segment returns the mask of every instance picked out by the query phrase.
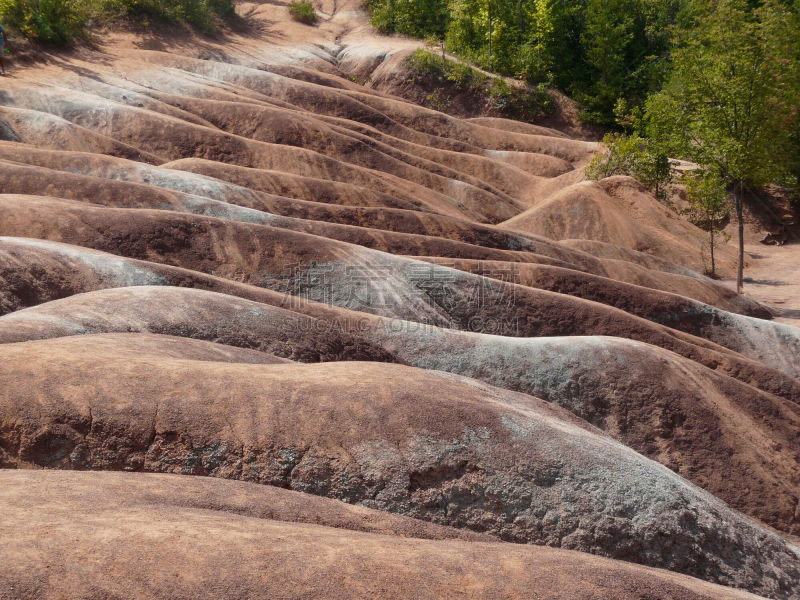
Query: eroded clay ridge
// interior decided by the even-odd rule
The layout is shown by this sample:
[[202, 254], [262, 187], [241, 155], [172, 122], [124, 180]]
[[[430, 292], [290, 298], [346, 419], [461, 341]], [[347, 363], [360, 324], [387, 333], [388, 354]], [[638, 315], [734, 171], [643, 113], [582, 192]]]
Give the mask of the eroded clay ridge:
[[[7, 509], [0, 516], [0, 528], [4, 541], [0, 551], [4, 567], [0, 575], [0, 592], [11, 597], [77, 597], [93, 599], [140, 597], [187, 600], [201, 596], [265, 599], [302, 597], [350, 598], [460, 598], [466, 589], [475, 597], [530, 598], [532, 588], [549, 597], [599, 597], [620, 600], [667, 597], [679, 600], [748, 600], [757, 596], [669, 572], [560, 549], [503, 543], [483, 536], [278, 488], [206, 478], [139, 474], [0, 471], [0, 500]], [[191, 571], [177, 567], [192, 564]]]
[[[788, 540], [800, 530], [800, 329], [772, 322], [770, 309], [702, 275], [701, 231], [664, 206], [631, 178], [586, 182], [582, 169], [598, 146], [554, 130], [492, 118], [461, 120], [391, 96], [391, 85], [415, 42], [375, 36], [355, 6], [322, 3], [323, 20], [313, 29], [288, 20], [285, 4], [246, 2], [237, 7], [248, 25], [213, 39], [151, 40], [123, 33], [14, 73], [0, 95], [0, 468], [128, 471], [132, 474], [0, 473], [3, 519], [24, 511], [26, 524], [5, 536], [0, 586], [47, 598], [61, 593], [43, 582], [38, 564], [73, 572], [71, 594], [89, 597], [190, 597], [199, 589], [236, 589], [232, 597], [279, 596], [281, 577], [298, 579], [285, 555], [338, 556], [298, 583], [308, 595], [336, 596], [315, 583], [328, 577], [366, 597], [390, 588], [397, 597], [447, 597], [463, 587], [482, 597], [523, 597], [532, 586], [560, 597], [744, 597], [676, 573], [781, 599], [800, 598], [800, 556]], [[202, 582], [163, 575], [159, 555], [207, 562], [224, 551], [243, 560]], [[103, 537], [124, 530], [132, 536], [119, 552], [145, 557], [146, 566], [130, 570], [77, 563], [81, 548], [103, 556]], [[203, 523], [203, 544], [219, 543], [219, 553], [206, 554], [177, 542], [170, 531]], [[722, 272], [730, 272], [736, 253], [724, 246], [718, 258]], [[268, 567], [276, 574], [268, 588], [255, 574]], [[35, 557], [19, 548], [38, 538]], [[259, 485], [194, 478], [198, 474]], [[46, 539], [42, 523], [60, 523]], [[78, 528], [80, 544], [64, 549]]]
[[114, 334], [73, 336], [4, 346], [5, 371], [15, 374], [1, 382], [7, 398], [0, 402], [0, 421], [14, 425], [5, 427], [0, 466], [143, 471], [204, 475], [255, 482], [323, 496], [462, 529], [489, 533], [503, 540], [563, 547], [663, 568], [778, 597], [794, 598], [800, 563], [796, 554], [779, 538], [665, 468], [604, 435], [570, 413], [547, 402], [451, 374], [377, 362], [283, 363], [268, 356], [254, 365], [251, 356], [215, 356], [219, 346], [203, 347], [203, 342], [145, 337]]

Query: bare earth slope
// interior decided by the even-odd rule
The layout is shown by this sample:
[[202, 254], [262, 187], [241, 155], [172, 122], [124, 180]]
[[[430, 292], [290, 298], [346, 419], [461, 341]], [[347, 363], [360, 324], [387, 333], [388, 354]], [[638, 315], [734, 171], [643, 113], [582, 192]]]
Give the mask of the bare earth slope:
[[644, 454], [661, 462], [735, 506], [783, 529], [791, 529], [796, 509], [795, 493], [800, 462], [795, 443], [800, 417], [800, 406], [648, 344], [608, 337], [510, 338], [427, 327], [420, 331], [403, 322], [363, 321], [353, 336], [325, 326], [326, 322], [270, 305], [188, 288], [140, 286], [87, 293], [17, 311], [0, 318], [0, 343], [110, 332], [140, 332], [186, 336], [255, 349], [306, 362], [333, 360], [369, 360], [401, 362], [468, 375], [506, 388], [539, 396], [564, 406]]
[[558, 549], [495, 543], [476, 535], [282, 489], [196, 477], [136, 474], [26, 472], [0, 472], [0, 503], [7, 508], [0, 516], [0, 533], [5, 541], [0, 551], [4, 567], [0, 577], [0, 595], [7, 597], [56, 597], [188, 599], [200, 596], [239, 598], [462, 598], [465, 592], [474, 597], [642, 600], [657, 597], [678, 600], [745, 600], [756, 596], [665, 571]]
[[791, 582], [800, 577], [800, 558], [778, 538], [665, 468], [599, 433], [567, 411], [532, 397], [494, 388], [458, 376], [372, 362], [256, 365], [171, 358], [139, 347], [138, 356], [108, 348], [106, 337], [80, 336], [4, 346], [2, 387], [7, 399], [0, 402], [0, 421], [5, 440], [0, 466], [138, 470], [214, 476], [268, 484], [335, 498], [450, 526], [488, 532], [509, 541], [556, 545], [664, 568], [780, 597], [797, 598]]
[[[290, 580], [301, 597], [351, 597], [528, 597], [601, 598], [745, 598], [733, 587], [781, 600], [800, 598], [800, 554], [790, 541], [800, 529], [800, 328], [771, 320], [775, 309], [702, 275], [701, 232], [628, 177], [587, 183], [582, 170], [598, 146], [546, 127], [490, 118], [458, 119], [382, 92], [418, 42], [375, 35], [355, 2], [324, 2], [316, 27], [292, 22], [285, 2], [239, 2], [240, 23], [212, 37], [115, 32], [24, 69], [14, 66], [0, 93], [0, 468], [135, 471], [128, 474], [0, 472], [1, 597], [191, 597], [201, 591], [233, 597], [282, 597]], [[46, 583], [46, 569], [69, 574], [63, 590]], [[720, 248], [721, 269], [730, 276], [736, 252]], [[193, 532], [193, 549], [176, 532]]]

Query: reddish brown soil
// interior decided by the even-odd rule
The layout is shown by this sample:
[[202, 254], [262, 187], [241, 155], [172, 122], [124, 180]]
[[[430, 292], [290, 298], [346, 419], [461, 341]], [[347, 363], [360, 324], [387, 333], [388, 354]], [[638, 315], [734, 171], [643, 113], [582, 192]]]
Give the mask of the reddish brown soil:
[[[753, 244], [746, 247], [751, 259], [746, 273], [747, 277], [745, 284], [747, 294], [768, 306], [775, 313], [775, 320], [796, 327], [800, 327], [800, 269], [800, 243], [792, 242], [781, 246], [758, 244]], [[735, 282], [732, 278], [725, 281], [734, 290]]]
[[[598, 146], [573, 124], [564, 103], [560, 132], [555, 118], [534, 126], [475, 112], [461, 119], [388, 94], [416, 41], [374, 35], [354, 3], [321, 2], [315, 28], [292, 22], [283, 2], [239, 2], [240, 24], [213, 37], [109, 31], [61, 56], [42, 52], [38, 63], [11, 65], [0, 104], [0, 467], [146, 471], [245, 480], [261, 485], [153, 475], [0, 473], [0, 512], [18, 524], [1, 550], [0, 596], [59, 597], [190, 597], [197, 594], [280, 597], [292, 580], [299, 596], [426, 597], [485, 597], [654, 598], [741, 597], [737, 593], [676, 575], [683, 573], [779, 599], [799, 599], [800, 559], [795, 548], [768, 530], [800, 534], [800, 330], [796, 326], [794, 247], [751, 249], [746, 297], [703, 275], [702, 233], [628, 177], [587, 183], [582, 170]], [[724, 245], [718, 253], [722, 275], [732, 276], [736, 251]], [[514, 546], [497, 540], [560, 546], [562, 550]], [[130, 543], [107, 546], [125, 530]], [[191, 549], [175, 528], [193, 533]]]
[[170, 600], [203, 597], [252, 598], [462, 598], [465, 592], [476, 598], [606, 598], [616, 600], [667, 598], [675, 600], [745, 600], [756, 596], [665, 571], [558, 549], [495, 543], [455, 530], [282, 489], [196, 477], [110, 473], [90, 474], [19, 471], [0, 473], [0, 502], [4, 507], [0, 522], [4, 543], [0, 551], [4, 567], [0, 577], [0, 594], [7, 597], [70, 598], [96, 599], [145, 597]]
[[[560, 546], [670, 569], [721, 583], [791, 598], [795, 592], [785, 583], [800, 575], [800, 560], [781, 540], [658, 464], [628, 450], [567, 411], [547, 402], [450, 375], [382, 363], [258, 364], [189, 359], [200, 342], [193, 341], [183, 354], [164, 355], [135, 336], [130, 350], [124, 340], [85, 335], [4, 346], [4, 373], [0, 382], [7, 395], [0, 403], [0, 466], [143, 471], [203, 475], [261, 483], [321, 495], [460, 528], [487, 532], [506, 540]], [[696, 515], [697, 523], [684, 523], [686, 512]], [[591, 487], [575, 486], [577, 481], [594, 481]], [[563, 504], [564, 493], [573, 496], [573, 503]], [[768, 564], [774, 575], [762, 575]]]

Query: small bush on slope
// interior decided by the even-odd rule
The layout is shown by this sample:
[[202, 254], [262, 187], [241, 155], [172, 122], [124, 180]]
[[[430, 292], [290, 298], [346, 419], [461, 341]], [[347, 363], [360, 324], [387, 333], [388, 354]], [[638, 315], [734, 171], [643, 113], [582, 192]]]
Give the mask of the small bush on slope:
[[289, 11], [292, 18], [296, 21], [309, 25], [313, 24], [317, 21], [317, 17], [314, 6], [311, 2], [304, 0], [298, 0], [296, 1], [292, 1], [289, 5]]

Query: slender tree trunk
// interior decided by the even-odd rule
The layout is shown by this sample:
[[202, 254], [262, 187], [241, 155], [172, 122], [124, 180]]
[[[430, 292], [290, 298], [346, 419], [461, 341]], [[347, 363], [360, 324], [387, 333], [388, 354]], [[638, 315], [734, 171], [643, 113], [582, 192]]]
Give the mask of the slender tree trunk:
[[707, 214], [709, 227], [710, 241], [710, 249], [711, 269], [710, 273], [712, 278], [716, 277], [715, 266], [715, 232], [714, 228], [715, 226], [712, 214]]
[[[735, 205], [738, 223], [738, 238], [739, 248], [737, 272], [737, 294], [743, 294], [743, 279], [744, 257], [744, 233], [743, 212], [742, 181], [740, 180], [734, 184]], [[739, 184], [737, 193], [736, 183]]]
[[492, 61], [492, 11], [491, 0], [487, 0], [488, 23], [489, 35], [489, 67], [491, 71]]

